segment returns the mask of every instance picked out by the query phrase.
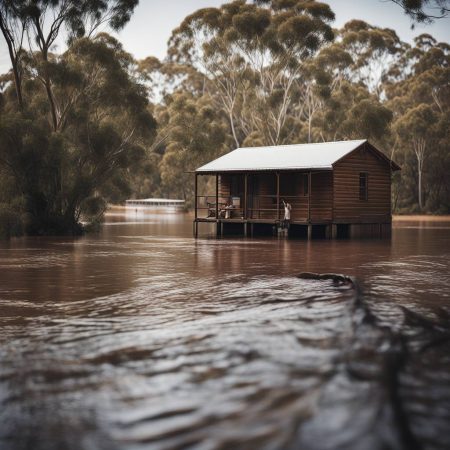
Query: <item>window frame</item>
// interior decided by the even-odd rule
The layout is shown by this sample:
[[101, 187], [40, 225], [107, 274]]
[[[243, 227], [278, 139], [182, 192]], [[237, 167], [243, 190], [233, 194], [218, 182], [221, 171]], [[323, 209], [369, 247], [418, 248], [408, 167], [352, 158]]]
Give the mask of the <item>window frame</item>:
[[[368, 172], [360, 172], [359, 175], [359, 200], [362, 201], [368, 201], [369, 185], [369, 176]], [[363, 185], [361, 181], [364, 179], [366, 181]]]

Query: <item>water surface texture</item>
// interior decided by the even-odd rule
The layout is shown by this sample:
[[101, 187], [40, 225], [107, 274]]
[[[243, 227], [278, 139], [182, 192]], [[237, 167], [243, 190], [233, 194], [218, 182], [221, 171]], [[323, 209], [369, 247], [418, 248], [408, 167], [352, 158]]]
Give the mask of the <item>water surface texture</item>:
[[[23, 238], [0, 244], [0, 448], [44, 450], [139, 449], [304, 449], [319, 450], [450, 449], [450, 221], [396, 221], [392, 240], [303, 241], [273, 238], [243, 239], [192, 238], [192, 217], [185, 215], [126, 215], [119, 212], [109, 215], [101, 233], [80, 238]], [[357, 284], [301, 279], [295, 275], [303, 271], [343, 273], [352, 277]]]

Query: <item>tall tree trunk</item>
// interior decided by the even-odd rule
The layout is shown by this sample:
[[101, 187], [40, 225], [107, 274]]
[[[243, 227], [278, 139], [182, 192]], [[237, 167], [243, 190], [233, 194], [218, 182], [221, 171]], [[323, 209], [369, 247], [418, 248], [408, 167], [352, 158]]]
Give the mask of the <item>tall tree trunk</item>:
[[14, 84], [19, 108], [23, 111], [22, 80], [19, 69], [19, 57], [18, 53], [21, 49], [20, 47], [18, 51], [15, 47], [15, 43], [14, 36], [8, 27], [4, 17], [0, 13], [0, 27], [8, 48], [9, 55], [12, 66], [13, 73], [14, 79]]
[[50, 77], [48, 71], [48, 50], [45, 46], [42, 51], [42, 57], [45, 63], [43, 76], [44, 84], [50, 106], [52, 121], [53, 130], [56, 132], [58, 129], [58, 121], [57, 110], [55, 101], [51, 85]]
[[419, 163], [418, 176], [418, 197], [419, 207], [422, 212], [423, 207], [422, 202], [422, 169]]
[[312, 116], [310, 115], [308, 119], [308, 143], [311, 143], [311, 128]]
[[56, 105], [54, 100], [53, 93], [51, 87], [51, 82], [46, 72], [44, 82], [47, 95], [50, 105], [52, 119], [52, 123], [53, 129], [56, 132], [58, 129], [58, 120], [57, 116]]
[[236, 149], [240, 147], [239, 140], [238, 140], [235, 128], [233, 114], [232, 110], [230, 110], [229, 113], [229, 118], [232, 134], [236, 145]]
[[425, 139], [421, 138], [416, 138], [413, 142], [414, 151], [416, 156], [417, 161], [418, 177], [418, 201], [421, 212], [423, 208], [422, 191], [422, 178], [424, 158], [425, 158], [426, 143]]
[[41, 56], [44, 63], [42, 78], [44, 84], [48, 99], [50, 107], [52, 122], [52, 126], [55, 133], [58, 129], [58, 117], [56, 104], [52, 89], [50, 77], [48, 69], [48, 53], [51, 42], [50, 43], [49, 39], [45, 39], [43, 31], [40, 23], [38, 18], [33, 20], [33, 22], [35, 27], [37, 39], [40, 50]]
[[23, 110], [23, 105], [22, 84], [22, 80], [19, 71], [17, 60], [13, 64], [14, 83], [17, 97], [18, 104], [20, 109]]

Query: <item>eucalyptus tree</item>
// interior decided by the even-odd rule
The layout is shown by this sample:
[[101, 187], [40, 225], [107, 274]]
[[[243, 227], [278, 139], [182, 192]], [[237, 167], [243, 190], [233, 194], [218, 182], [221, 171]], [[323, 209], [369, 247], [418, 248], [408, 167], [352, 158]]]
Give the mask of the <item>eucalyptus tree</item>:
[[393, 65], [398, 61], [409, 46], [401, 41], [394, 30], [387, 28], [380, 28], [369, 24], [360, 20], [351, 20], [344, 25], [338, 32], [337, 44], [351, 56], [352, 62], [349, 66], [352, 81], [364, 83], [370, 92], [376, 94], [381, 100], [382, 94], [382, 82], [385, 76]]
[[77, 40], [63, 56], [64, 71], [61, 80], [55, 80], [55, 89], [61, 98], [67, 98], [68, 115], [64, 118], [62, 136], [68, 144], [64, 156], [64, 171], [62, 178], [65, 194], [63, 198], [63, 209], [65, 218], [70, 221], [74, 218], [78, 221], [86, 206], [90, 207], [89, 213], [95, 212], [92, 206], [97, 202], [101, 204], [108, 195], [111, 188], [124, 186], [124, 181], [132, 177], [134, 167], [144, 159], [146, 150], [155, 133], [156, 123], [149, 109], [145, 88], [134, 79], [130, 74], [134, 61], [130, 55], [124, 51], [118, 41], [108, 35], [100, 34], [92, 39], [84, 38]]
[[[12, 66], [11, 83], [6, 85], [0, 112], [0, 167], [14, 182], [17, 196], [22, 198], [27, 218], [27, 231], [34, 234], [77, 233], [81, 230], [80, 217], [100, 217], [106, 196], [125, 188], [131, 165], [142, 159], [156, 125], [150, 111], [145, 89], [134, 76], [136, 64], [116, 40], [98, 31], [103, 27], [118, 30], [126, 24], [138, 0], [4, 0], [0, 7], [0, 28], [8, 47]], [[67, 38], [68, 50], [62, 54], [55, 54], [52, 50], [58, 38]]]
[[337, 39], [332, 43], [323, 47], [320, 51], [308, 64], [303, 72], [303, 76], [299, 80], [299, 90], [310, 97], [299, 103], [296, 109], [303, 113], [307, 128], [309, 140], [322, 141], [330, 141], [360, 138], [362, 136], [374, 140], [382, 149], [387, 146], [386, 138], [391, 134], [389, 128], [392, 118], [392, 114], [375, 93], [370, 92], [368, 86], [355, 75], [358, 71], [357, 67], [361, 65], [360, 54], [353, 45], [348, 42], [344, 45], [343, 36], [348, 34], [339, 30]]
[[420, 211], [423, 211], [423, 179], [424, 163], [433, 144], [434, 126], [437, 118], [433, 110], [429, 105], [421, 104], [406, 112], [395, 124], [395, 129], [401, 140], [411, 147], [416, 158], [417, 166], [417, 198]]
[[38, 77], [26, 79], [24, 93], [29, 102], [25, 113], [14, 113], [10, 107], [10, 102], [6, 101], [0, 114], [0, 163], [14, 178], [18, 193], [24, 197], [26, 211], [28, 215], [28, 232], [32, 234], [67, 233], [76, 233], [80, 231], [79, 217], [91, 218], [100, 217], [104, 200], [113, 186], [120, 186], [129, 175], [130, 168], [141, 160], [145, 154], [146, 142], [151, 141], [156, 124], [149, 111], [145, 88], [131, 77], [127, 67], [133, 59], [121, 49], [120, 44], [108, 35], [101, 34], [92, 39], [82, 38], [75, 41], [61, 57], [52, 75], [52, 88], [58, 98], [65, 99], [64, 112], [58, 132], [54, 132], [43, 114], [49, 109], [46, 91]]
[[24, 51], [24, 36], [27, 37], [29, 56], [35, 60], [34, 67], [45, 89], [50, 109], [52, 129], [56, 132], [61, 124], [61, 110], [52, 88], [52, 82], [51, 77], [54, 64], [50, 50], [63, 31], [66, 35], [69, 42], [86, 34], [91, 35], [102, 25], [106, 25], [115, 30], [121, 29], [128, 21], [139, 0], [4, 0], [0, 9], [0, 28], [8, 47], [19, 105], [23, 107], [23, 102], [21, 90], [22, 81], [20, 63], [20, 56]]
[[316, 140], [329, 141], [367, 138], [377, 143], [380, 148], [386, 148], [392, 119], [392, 112], [362, 85], [357, 85], [347, 80], [342, 80], [339, 85], [331, 93], [318, 113], [313, 125], [312, 133], [316, 136]]
[[199, 166], [223, 154], [229, 150], [231, 137], [228, 132], [226, 118], [222, 111], [217, 111], [211, 98], [207, 93], [201, 96], [196, 96], [187, 92], [176, 92], [167, 99], [167, 106], [161, 107], [156, 113], [161, 133], [169, 135], [163, 146], [162, 155], [159, 166], [161, 179], [161, 189], [166, 195], [182, 197], [190, 204], [192, 204], [193, 193], [192, 172]]
[[324, 44], [332, 41], [334, 36], [330, 23], [335, 17], [328, 5], [314, 1], [278, 0], [249, 4], [242, 0], [235, 0], [220, 7], [202, 9], [187, 17], [171, 36], [169, 53], [172, 59], [196, 66], [207, 76], [215, 88], [219, 107], [226, 113], [235, 145], [239, 146], [248, 136], [257, 134], [260, 140], [267, 144], [278, 144], [289, 141], [292, 136], [292, 128], [288, 125], [294, 85], [306, 62], [310, 60]]
[[24, 43], [26, 35], [28, 19], [22, 10], [23, 2], [15, 0], [2, 0], [0, 3], [0, 29], [8, 49], [8, 54], [10, 59], [15, 91], [19, 108], [23, 110], [23, 99], [22, 90], [23, 72], [22, 59], [25, 53], [24, 48]]
[[[312, 140], [322, 140], [321, 136], [313, 136], [313, 125], [315, 120], [326, 107], [334, 92], [341, 87], [342, 82], [349, 77], [349, 67], [353, 61], [350, 55], [337, 42], [324, 46], [316, 56], [305, 64], [300, 75], [296, 80], [293, 94], [292, 115], [299, 120], [294, 125], [302, 129], [301, 135], [296, 138], [300, 141], [312, 142]], [[302, 132], [306, 129], [307, 133]]]
[[67, 38], [69, 45], [74, 39], [87, 35], [92, 36], [101, 25], [107, 26], [114, 30], [119, 30], [126, 24], [139, 0], [3, 0], [0, 4], [0, 29], [8, 48], [13, 73], [11, 79], [14, 84], [18, 104], [21, 109], [27, 106], [27, 98], [23, 98], [23, 84], [26, 69], [31, 70], [30, 77], [39, 80], [46, 92], [51, 124], [53, 131], [57, 131], [63, 122], [64, 108], [58, 104], [58, 99], [53, 91], [52, 75], [58, 70], [54, 67], [58, 64], [57, 56], [50, 51], [57, 39], [63, 35]]
[[157, 58], [153, 56], [149, 56], [138, 62], [136, 69], [137, 76], [147, 86], [149, 98], [152, 103], [164, 103], [166, 96], [169, 96], [175, 92], [181, 90], [189, 92], [195, 95], [203, 95], [206, 90], [206, 84], [208, 81], [204, 74], [195, 69], [192, 65], [182, 64], [170, 61], [161, 61]]
[[388, 100], [387, 104], [394, 114], [394, 144], [405, 168], [402, 172], [402, 185], [404, 190], [400, 198], [400, 204], [405, 206], [411, 203], [412, 191], [420, 210], [448, 212], [450, 208], [449, 196], [450, 192], [450, 184], [448, 177], [450, 166], [449, 148], [450, 142], [450, 46], [445, 43], [439, 43], [429, 35], [425, 34], [415, 38], [415, 45], [406, 52], [396, 65], [392, 67], [385, 79], [385, 90]]

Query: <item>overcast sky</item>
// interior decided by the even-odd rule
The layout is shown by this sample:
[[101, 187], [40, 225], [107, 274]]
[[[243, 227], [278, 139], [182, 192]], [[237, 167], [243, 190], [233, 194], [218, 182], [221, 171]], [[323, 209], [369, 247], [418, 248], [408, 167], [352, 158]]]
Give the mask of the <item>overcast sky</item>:
[[[152, 55], [162, 59], [165, 55], [167, 41], [173, 29], [189, 14], [200, 8], [223, 5], [224, 0], [140, 0], [139, 4], [129, 22], [126, 26], [118, 35], [126, 50], [139, 59]], [[336, 19], [333, 26], [339, 28], [347, 21], [354, 18], [361, 19], [377, 26], [395, 29], [402, 40], [409, 42], [417, 35], [425, 32], [434, 36], [438, 41], [450, 42], [450, 19], [437, 20], [433, 25], [416, 25], [415, 29], [411, 31], [411, 21], [403, 12], [401, 8], [389, 0], [322, 0], [329, 4], [335, 13]], [[7, 71], [10, 66], [7, 49], [2, 36], [0, 46], [0, 73]], [[61, 40], [59, 50], [64, 49]]]

